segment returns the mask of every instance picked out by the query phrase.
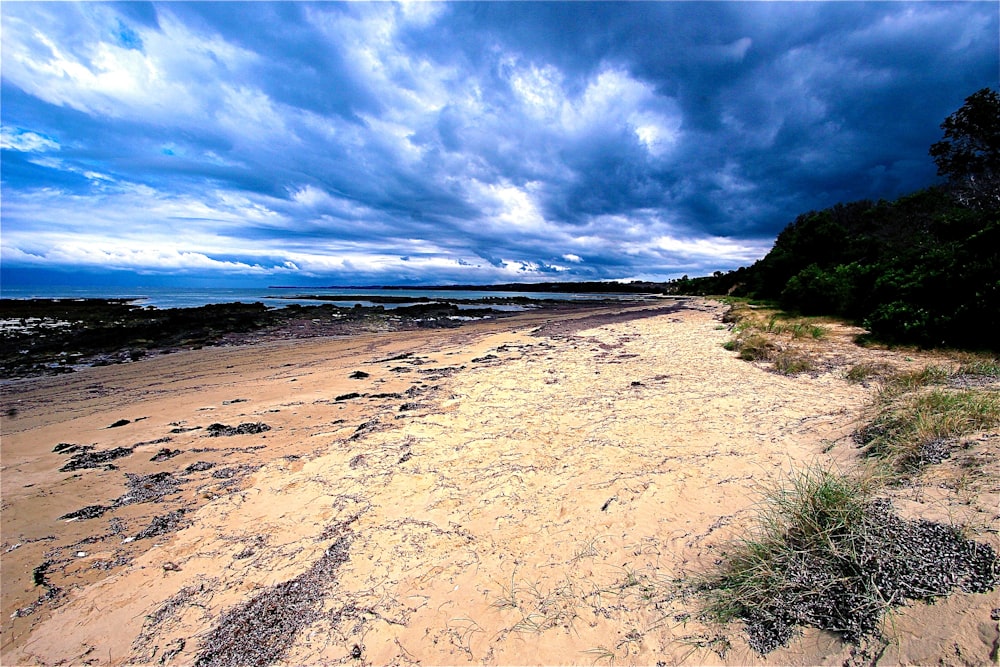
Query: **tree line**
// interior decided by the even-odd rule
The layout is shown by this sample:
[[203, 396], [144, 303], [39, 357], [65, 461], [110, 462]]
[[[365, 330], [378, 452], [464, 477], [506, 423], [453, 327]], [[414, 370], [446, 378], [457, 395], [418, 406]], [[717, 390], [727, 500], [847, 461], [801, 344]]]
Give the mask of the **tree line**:
[[890, 343], [1000, 350], [1000, 95], [987, 87], [966, 98], [965, 104], [941, 124], [945, 136], [929, 149], [944, 183], [889, 201], [858, 201], [800, 215], [780, 233], [770, 253], [751, 266], [702, 278], [672, 280], [670, 292], [693, 294], [729, 294], [776, 302], [784, 309], [807, 315], [835, 315], [857, 322], [869, 330], [872, 338]]

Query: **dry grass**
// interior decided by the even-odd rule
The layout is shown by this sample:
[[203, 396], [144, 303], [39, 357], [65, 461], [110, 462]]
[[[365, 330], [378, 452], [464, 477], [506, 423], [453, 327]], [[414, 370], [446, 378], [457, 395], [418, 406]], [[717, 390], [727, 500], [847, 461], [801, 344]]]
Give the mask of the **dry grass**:
[[730, 324], [734, 337], [722, 345], [727, 350], [737, 352], [740, 359], [747, 361], [773, 362], [775, 372], [784, 375], [795, 375], [816, 370], [816, 363], [804, 351], [790, 348], [801, 340], [818, 340], [826, 338], [829, 333], [828, 329], [812, 319], [792, 318], [772, 309], [757, 308], [741, 302], [734, 302], [722, 321]]
[[784, 350], [773, 356], [774, 370], [778, 373], [784, 375], [795, 375], [812, 371], [816, 368], [815, 362], [808, 356], [800, 352], [788, 350]]
[[955, 370], [939, 365], [930, 365], [918, 370], [885, 376], [870, 409], [867, 422], [855, 431], [854, 438], [857, 444], [866, 448], [867, 455], [886, 461], [897, 472], [911, 472], [928, 463], [936, 463], [948, 457], [950, 449], [962, 437], [1000, 425], [1000, 365], [992, 359], [976, 359], [962, 363]]
[[929, 462], [937, 462], [947, 457], [947, 442], [965, 435], [1000, 425], [1000, 393], [974, 389], [960, 390], [940, 387], [925, 391], [911, 391], [878, 403], [871, 420], [855, 432], [855, 440], [859, 445], [867, 447], [868, 455], [878, 457], [890, 463], [896, 470], [911, 470]]

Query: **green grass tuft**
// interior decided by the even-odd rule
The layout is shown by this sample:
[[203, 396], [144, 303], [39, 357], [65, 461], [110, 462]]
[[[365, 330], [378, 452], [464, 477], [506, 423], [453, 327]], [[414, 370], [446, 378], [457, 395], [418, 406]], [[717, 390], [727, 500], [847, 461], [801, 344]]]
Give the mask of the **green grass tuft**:
[[771, 359], [778, 348], [767, 337], [756, 333], [751, 333], [743, 337], [738, 338], [737, 342], [740, 359], [747, 361], [767, 361]]
[[875, 362], [869, 362], [865, 361], [854, 365], [845, 373], [845, 378], [852, 383], [864, 383], [869, 380], [880, 379], [885, 377], [894, 371], [892, 367], [887, 364]]
[[773, 356], [774, 369], [777, 373], [788, 376], [795, 375], [815, 370], [816, 366], [812, 359], [802, 354], [791, 351], [782, 351]]
[[971, 592], [986, 592], [996, 586], [1000, 562], [991, 547], [967, 540], [956, 527], [925, 521], [904, 521], [893, 512], [890, 503], [875, 496], [880, 481], [868, 473], [845, 474], [813, 467], [792, 477], [786, 485], [768, 491], [756, 522], [726, 555], [716, 576], [700, 587], [706, 598], [705, 617], [720, 622], [743, 620], [750, 647], [763, 655], [788, 642], [798, 626], [810, 626], [841, 633], [846, 640], [856, 642], [879, 633], [885, 612], [907, 599], [928, 599], [947, 594], [956, 587]]
[[957, 372], [960, 375], [994, 378], [1000, 378], [1000, 360], [996, 359], [977, 359], [972, 361], [967, 361], [960, 366]]
[[952, 375], [950, 369], [940, 366], [931, 365], [919, 370], [901, 373], [889, 376], [886, 380], [882, 393], [884, 398], [889, 398], [927, 386], [946, 384]]
[[870, 422], [855, 432], [855, 440], [860, 445], [868, 447], [868, 454], [887, 460], [897, 469], [909, 469], [934, 459], [943, 457], [941, 453], [934, 454], [932, 450], [940, 450], [943, 442], [985, 429], [1000, 425], [1000, 394], [988, 391], [936, 388], [929, 390], [905, 394], [894, 400], [884, 400], [877, 405], [874, 416]]

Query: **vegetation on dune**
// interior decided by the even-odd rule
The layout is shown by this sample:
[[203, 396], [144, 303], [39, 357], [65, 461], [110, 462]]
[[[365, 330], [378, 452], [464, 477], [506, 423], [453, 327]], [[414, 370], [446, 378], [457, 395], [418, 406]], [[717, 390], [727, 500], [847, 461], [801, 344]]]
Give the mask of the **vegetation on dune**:
[[1000, 95], [986, 88], [967, 98], [965, 105], [942, 123], [945, 138], [930, 148], [946, 185], [924, 189], [893, 201], [860, 201], [802, 214], [781, 232], [769, 254], [750, 267], [702, 278], [677, 280], [671, 286], [678, 293], [737, 295], [772, 301], [787, 310], [809, 315], [831, 315], [847, 318], [868, 328], [871, 337], [881, 342], [1000, 350], [1000, 192]]
[[[748, 645], [762, 656], [788, 643], [803, 626], [839, 633], [848, 643], [863, 645], [871, 640], [884, 641], [885, 615], [909, 600], [928, 601], [959, 591], [978, 593], [993, 591], [1000, 581], [1000, 560], [991, 545], [975, 541], [960, 526], [898, 516], [886, 494], [901, 483], [912, 483], [925, 468], [955, 456], [955, 465], [966, 471], [983, 459], [970, 452], [983, 433], [1000, 426], [1000, 358], [970, 353], [952, 353], [951, 361], [902, 372], [886, 361], [862, 361], [846, 367], [844, 377], [848, 382], [874, 384], [873, 399], [852, 439], [864, 452], [859, 468], [846, 473], [817, 466], [793, 473], [784, 485], [767, 489], [754, 519], [744, 525], [715, 568], [700, 581], [706, 619], [717, 622], [741, 621]], [[723, 346], [745, 360], [770, 363], [776, 372], [787, 375], [813, 370], [813, 363], [802, 341], [828, 336], [828, 329], [815, 319], [794, 316], [742, 299], [732, 299], [723, 319], [734, 335]]]
[[767, 309], [763, 311], [750, 307], [748, 303], [735, 301], [723, 318], [724, 322], [731, 324], [734, 337], [722, 345], [726, 350], [738, 352], [738, 357], [746, 361], [771, 362], [774, 371], [783, 375], [795, 375], [816, 370], [816, 362], [803, 350], [789, 348], [779, 342], [778, 337], [783, 336], [787, 340], [809, 339], [816, 340], [825, 338], [828, 332], [826, 327], [812, 319], [791, 317], [784, 313]]
[[1000, 426], [1000, 393], [993, 382], [1000, 377], [1000, 364], [994, 359], [981, 359], [962, 364], [956, 371], [938, 366], [930, 366], [915, 372], [887, 375], [871, 408], [868, 422], [854, 432], [855, 443], [866, 448], [867, 455], [886, 462], [894, 472], [905, 473], [915, 471], [930, 463], [937, 463], [948, 458], [962, 436]]
[[897, 517], [888, 501], [877, 496], [880, 481], [869, 474], [837, 472], [814, 467], [792, 477], [786, 485], [768, 491], [754, 526], [728, 553], [718, 573], [702, 585], [707, 599], [706, 616], [724, 623], [738, 618], [744, 622], [749, 646], [763, 655], [787, 643], [801, 625], [837, 632], [854, 644], [879, 633], [885, 612], [909, 599], [929, 601], [957, 590], [983, 593], [997, 586], [1000, 561], [991, 547], [968, 539], [955, 527], [924, 520], [912, 521]]

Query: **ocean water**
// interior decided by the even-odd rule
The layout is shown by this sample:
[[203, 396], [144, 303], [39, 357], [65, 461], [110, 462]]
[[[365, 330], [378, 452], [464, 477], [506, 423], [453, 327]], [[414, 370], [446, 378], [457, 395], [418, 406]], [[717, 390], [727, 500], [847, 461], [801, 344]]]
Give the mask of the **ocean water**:
[[[443, 301], [459, 299], [466, 300], [480, 300], [492, 297], [519, 297], [573, 301], [605, 299], [637, 299], [639, 295], [617, 294], [504, 292], [482, 291], [409, 289], [399, 290], [344, 288], [170, 288], [161, 287], [141, 288], [109, 288], [55, 287], [44, 286], [28, 288], [0, 288], [0, 297], [16, 299], [43, 298], [101, 298], [128, 299], [141, 306], [160, 309], [197, 307], [210, 304], [262, 302], [269, 307], [280, 308], [291, 304], [312, 305], [327, 303], [344, 307], [381, 305], [388, 309], [411, 304], [405, 303], [389, 303], [379, 304], [361, 299], [337, 300], [332, 301], [295, 298], [308, 295], [331, 296], [376, 296], [424, 298]], [[524, 308], [514, 305], [490, 305], [497, 310], [520, 310]], [[474, 308], [474, 305], [460, 305], [459, 308]]]

